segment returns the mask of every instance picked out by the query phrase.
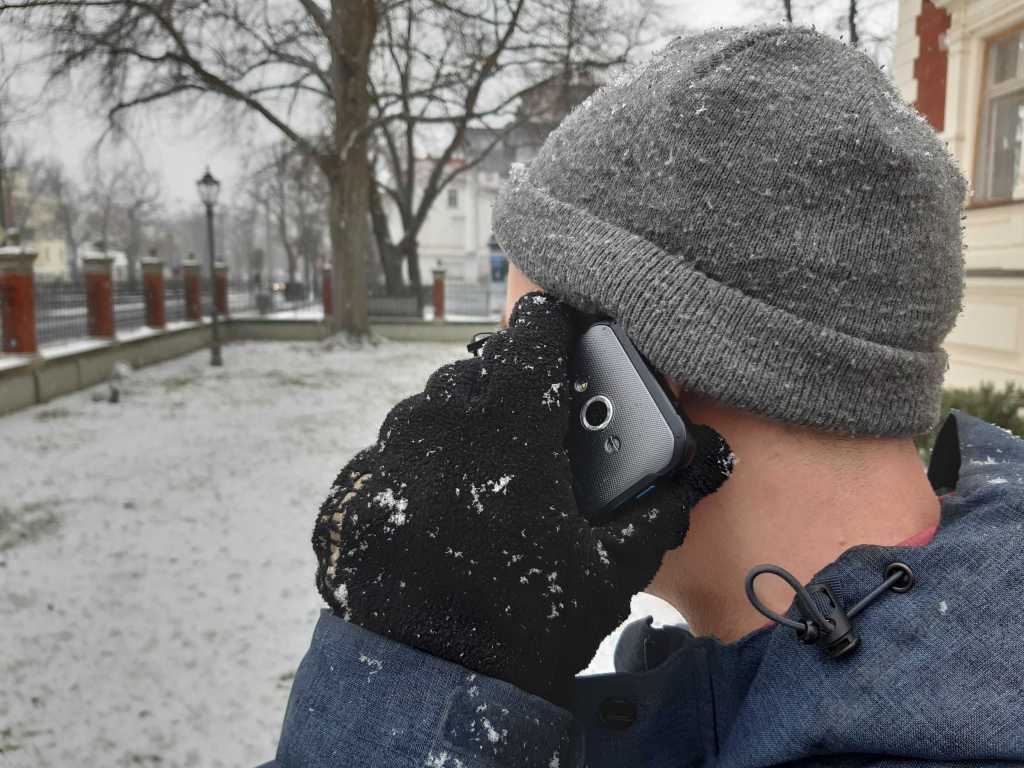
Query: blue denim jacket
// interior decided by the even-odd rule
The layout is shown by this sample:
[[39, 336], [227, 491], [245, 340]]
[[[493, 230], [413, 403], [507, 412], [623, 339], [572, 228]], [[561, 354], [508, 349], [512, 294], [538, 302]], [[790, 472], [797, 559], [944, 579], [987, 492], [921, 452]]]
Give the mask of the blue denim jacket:
[[630, 626], [616, 656], [618, 673], [578, 679], [573, 704], [565, 710], [509, 685], [385, 639], [324, 612], [294, 682], [275, 762], [277, 768], [343, 766], [374, 768], [643, 768], [793, 766], [1004, 766], [1024, 764], [1024, 442], [971, 417], [955, 413], [942, 431], [929, 474], [936, 488], [956, 489], [943, 499], [941, 524], [933, 541], [924, 547], [855, 546], [818, 574], [813, 582], [828, 584], [843, 605], [850, 606], [881, 583], [886, 566], [896, 560], [910, 565], [918, 579], [914, 589], [903, 594], [887, 592], [853, 620], [862, 645], [849, 656], [834, 660], [795, 639], [793, 630], [777, 626], [756, 631], [733, 645], [694, 636], [678, 628], [655, 630], [646, 623]]

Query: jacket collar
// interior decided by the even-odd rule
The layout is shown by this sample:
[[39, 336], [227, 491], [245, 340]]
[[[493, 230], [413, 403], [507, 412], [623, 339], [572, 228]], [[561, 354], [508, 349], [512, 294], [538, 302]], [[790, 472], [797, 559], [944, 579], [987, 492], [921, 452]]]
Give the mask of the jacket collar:
[[[624, 634], [645, 647], [633, 650], [633, 658], [646, 656], [648, 668], [578, 680], [575, 712], [587, 732], [588, 750], [626, 749], [648, 756], [653, 748], [679, 765], [767, 766], [828, 754], [881, 754], [937, 760], [1024, 759], [1017, 705], [1022, 687], [1024, 616], [1018, 596], [1024, 580], [1024, 444], [1001, 429], [955, 412], [940, 431], [929, 472], [934, 488], [957, 491], [943, 499], [940, 525], [933, 540], [923, 547], [856, 546], [814, 576], [813, 583], [826, 584], [847, 608], [877, 586], [890, 562], [907, 562], [917, 576], [917, 585], [905, 594], [885, 594], [854, 620], [862, 645], [848, 657], [830, 660], [817, 648], [800, 643], [788, 627], [765, 628], [729, 645], [672, 630], [667, 640], [651, 626]], [[615, 697], [633, 702], [636, 717], [627, 729], [611, 730], [602, 717], [602, 703]], [[660, 643], [666, 656], [660, 659], [652, 653]], [[626, 648], [616, 657], [629, 658]]]

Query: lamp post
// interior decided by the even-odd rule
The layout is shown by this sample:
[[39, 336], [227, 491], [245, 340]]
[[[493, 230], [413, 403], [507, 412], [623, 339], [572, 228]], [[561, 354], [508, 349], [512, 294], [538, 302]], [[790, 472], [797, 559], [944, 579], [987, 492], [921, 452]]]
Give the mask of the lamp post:
[[220, 182], [214, 178], [207, 167], [205, 174], [196, 182], [199, 196], [206, 209], [209, 262], [209, 292], [211, 308], [212, 330], [211, 356], [210, 361], [211, 366], [222, 366], [218, 311], [215, 293], [216, 287], [214, 228], [213, 210], [220, 192]]

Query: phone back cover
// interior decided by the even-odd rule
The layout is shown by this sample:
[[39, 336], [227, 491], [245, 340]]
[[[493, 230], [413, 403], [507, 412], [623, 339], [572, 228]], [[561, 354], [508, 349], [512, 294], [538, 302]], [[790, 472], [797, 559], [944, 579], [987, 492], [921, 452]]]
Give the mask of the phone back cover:
[[[599, 517], [614, 500], [634, 487], [637, 494], [645, 488], [642, 484], [661, 474], [672, 462], [676, 443], [669, 426], [632, 362], [609, 326], [597, 324], [579, 338], [573, 363], [573, 383], [586, 379], [588, 388], [582, 394], [573, 388], [574, 407], [571, 417], [569, 445], [572, 460], [577, 501], [580, 511], [592, 519]], [[592, 396], [604, 394], [613, 404], [612, 420], [602, 431], [587, 431], [581, 424], [581, 408]]]

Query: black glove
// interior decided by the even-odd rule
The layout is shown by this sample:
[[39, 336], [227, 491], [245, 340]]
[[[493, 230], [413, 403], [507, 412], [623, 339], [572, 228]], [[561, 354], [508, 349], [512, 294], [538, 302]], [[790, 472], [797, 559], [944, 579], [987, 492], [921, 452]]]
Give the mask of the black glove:
[[555, 701], [565, 701], [573, 675], [588, 664], [602, 639], [628, 615], [630, 597], [649, 584], [666, 551], [682, 543], [693, 504], [719, 487], [732, 468], [731, 452], [719, 435], [708, 427], [697, 427], [698, 458], [679, 477], [661, 481], [654, 491], [624, 507], [612, 523], [592, 527], [576, 509], [565, 441], [569, 423], [567, 359], [574, 336], [571, 309], [551, 298], [532, 293], [518, 301], [507, 329], [488, 338], [480, 356], [445, 365], [431, 376], [424, 392], [400, 402], [387, 416], [375, 445], [359, 453], [341, 472], [320, 511], [312, 540], [318, 560], [317, 589], [338, 615], [365, 628]]

